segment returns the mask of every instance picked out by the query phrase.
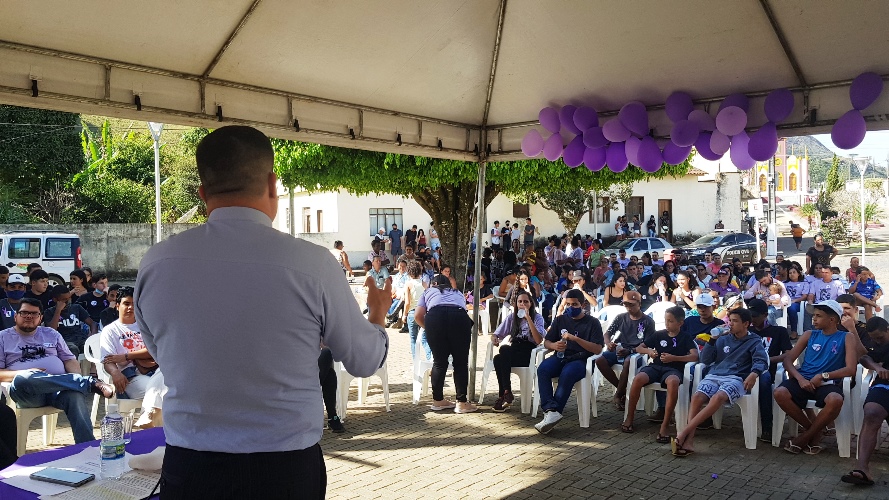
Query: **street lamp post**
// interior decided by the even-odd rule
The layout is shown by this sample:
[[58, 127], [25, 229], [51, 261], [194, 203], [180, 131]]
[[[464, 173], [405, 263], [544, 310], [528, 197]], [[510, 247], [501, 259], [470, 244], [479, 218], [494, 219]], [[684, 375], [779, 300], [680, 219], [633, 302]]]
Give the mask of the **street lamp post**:
[[164, 125], [164, 123], [148, 122], [148, 126], [154, 142], [155, 170], [155, 200], [156, 222], [156, 243], [160, 242], [162, 238], [161, 219], [160, 170], [159, 143], [160, 138]]
[[865, 237], [866, 225], [865, 202], [865, 178], [864, 176], [871, 157], [857, 157], [853, 155], [853, 160], [859, 170], [860, 176], [859, 196], [860, 198], [860, 224], [861, 251], [860, 264], [865, 266], [865, 247], [866, 241]]

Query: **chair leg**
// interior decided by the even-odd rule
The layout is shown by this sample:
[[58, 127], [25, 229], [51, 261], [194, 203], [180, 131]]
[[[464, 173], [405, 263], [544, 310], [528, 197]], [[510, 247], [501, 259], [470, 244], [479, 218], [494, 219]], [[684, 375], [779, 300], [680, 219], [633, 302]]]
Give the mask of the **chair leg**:
[[590, 383], [584, 378], [579, 381], [575, 386], [580, 426], [582, 428], [588, 428], [590, 423]]
[[685, 384], [680, 384], [675, 413], [677, 433], [682, 432], [687, 427], [689, 415], [689, 391]]
[[851, 434], [853, 429], [852, 414], [852, 409], [849, 407], [852, 401], [844, 402], [841, 412], [836, 421], [836, 439], [840, 458], [849, 458], [851, 455]]
[[378, 371], [381, 381], [386, 411], [390, 412], [389, 388], [388, 381], [388, 377], [387, 366], [384, 364], [382, 368]]
[[19, 456], [25, 455], [27, 445], [28, 433], [31, 420], [25, 421], [20, 413], [17, 417], [17, 452]]
[[337, 413], [341, 420], [345, 420], [349, 397], [349, 389], [352, 379], [341, 372], [338, 376], [337, 407]]
[[483, 402], [488, 381], [491, 372], [493, 368], [493, 362], [489, 361], [485, 363], [481, 380], [481, 385], [479, 391], [479, 396], [478, 403], [480, 406]]
[[757, 406], [753, 401], [749, 401], [747, 397], [742, 397], [737, 401], [741, 409], [742, 423], [746, 449], [756, 449], [757, 442], [758, 410]]
[[369, 378], [360, 378], [358, 386], [358, 400], [360, 405], [364, 406], [366, 403], [366, 398], [368, 390], [369, 384]]
[[43, 423], [44, 445], [48, 446], [54, 443], [55, 432], [57, 427], [58, 413], [51, 413], [43, 417]]
[[722, 425], [722, 420], [724, 409], [725, 408], [721, 407], [712, 415], [713, 424], [715, 429], [721, 429]]
[[776, 447], [780, 446], [781, 440], [782, 438], [786, 414], [782, 408], [776, 403], [773, 406], [772, 442], [772, 446]]
[[598, 406], [597, 401], [600, 384], [601, 383], [600, 379], [602, 378], [597, 368], [594, 365], [591, 386], [591, 413], [593, 418], [598, 418]]
[[520, 394], [521, 411], [523, 414], [527, 414], [531, 412], [531, 407], [533, 387], [533, 377], [529, 374], [519, 375], [520, 380], [521, 396]]

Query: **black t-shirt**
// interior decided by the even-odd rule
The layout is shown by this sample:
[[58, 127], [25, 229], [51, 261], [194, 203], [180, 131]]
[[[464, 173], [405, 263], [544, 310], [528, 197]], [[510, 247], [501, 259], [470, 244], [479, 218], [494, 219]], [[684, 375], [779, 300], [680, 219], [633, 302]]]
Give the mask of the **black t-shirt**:
[[815, 246], [810, 247], [806, 253], [806, 256], [810, 257], [811, 265], [814, 266], [817, 262], [825, 266], [829, 266], [831, 255], [835, 249], [831, 245], [823, 244], [824, 250], [818, 251]]
[[[774, 325], [768, 325], [761, 330], [754, 329], [751, 324], [750, 332], [754, 333], [760, 336], [764, 347], [769, 357], [778, 356], [792, 349], [792, 346], [788, 331], [785, 327]], [[770, 364], [770, 373], [774, 378], [777, 365]]]
[[86, 309], [90, 317], [96, 322], [100, 321], [100, 316], [103, 310], [107, 308], [111, 303], [107, 300], [107, 294], [103, 292], [101, 296], [97, 296], [93, 293], [86, 294], [80, 297], [77, 301], [84, 309]]
[[713, 317], [711, 323], [703, 323], [700, 316], [690, 316], [685, 319], [680, 331], [688, 333], [693, 338], [702, 333], [709, 333], [714, 327], [726, 324], [723, 320]]
[[[856, 327], [857, 333], [861, 342], [868, 352], [874, 350], [877, 346], [873, 341], [867, 331], [866, 327], [866, 323], [860, 321], [856, 321]], [[841, 325], [838, 325], [838, 331], [847, 331], [845, 327]]]
[[119, 318], [119, 311], [115, 308], [108, 307], [101, 312], [100, 317], [100, 323], [103, 327], [108, 325], [115, 321]]
[[33, 292], [33, 290], [28, 290], [23, 297], [36, 299], [40, 301], [44, 310], [53, 306], [54, 302], [49, 289], [46, 289], [42, 294], [38, 295]]
[[417, 231], [414, 231], [410, 229], [409, 229], [404, 233], [405, 241], [405, 245], [407, 245], [411, 243], [416, 241], [417, 233]]
[[[74, 303], [63, 309], [60, 315], [59, 323], [56, 329], [66, 341], [75, 342], [83, 339], [88, 335], [84, 331], [82, 326], [89, 315], [81, 305]], [[44, 326], [50, 326], [50, 321], [55, 313], [56, 308], [52, 307], [44, 311]]]
[[632, 319], [628, 313], [622, 313], [617, 315], [610, 325], [607, 332], [614, 343], [620, 343], [625, 349], [633, 349], [644, 341], [644, 339], [649, 337], [655, 333], [655, 322], [651, 317], [644, 315], [637, 320]]
[[[659, 330], [646, 337], [644, 342], [645, 346], [656, 350], [658, 354], [668, 353], [677, 356], [684, 356], [688, 355], [690, 351], [698, 349], [692, 336], [687, 333], [680, 330], [676, 337], [670, 337], [668, 330]], [[676, 362], [665, 363], [658, 357], [652, 361], [652, 364], [665, 366], [682, 371], [686, 362]]]
[[[561, 332], [563, 329], [572, 334], [582, 339], [593, 343], [602, 345], [604, 344], [602, 328], [599, 320], [589, 315], [585, 315], [581, 319], [577, 320], [573, 319], [566, 315], [560, 315], [554, 319], [545, 337], [545, 339], [551, 342], [557, 342], [562, 340], [562, 336]], [[572, 340], [568, 340], [565, 353], [566, 357], [570, 356], [577, 353], [584, 353], [593, 354], [582, 347], [576, 342]]]
[[[867, 355], [874, 361], [881, 364], [884, 368], [889, 367], [889, 343], [881, 345], [877, 345], [874, 349], [869, 351]], [[875, 377], [873, 384], [889, 384], [889, 380]]]
[[0, 299], [0, 323], [2, 323], [2, 329], [11, 328], [15, 326], [15, 319], [14, 321], [15, 314], [19, 309], [21, 302], [14, 304], [10, 303], [7, 299]]

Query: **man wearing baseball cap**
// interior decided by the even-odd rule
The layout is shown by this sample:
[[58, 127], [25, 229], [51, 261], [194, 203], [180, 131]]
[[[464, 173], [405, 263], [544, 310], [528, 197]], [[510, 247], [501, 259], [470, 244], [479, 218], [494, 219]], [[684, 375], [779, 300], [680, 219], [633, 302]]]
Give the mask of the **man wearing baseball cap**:
[[[775, 402], [794, 420], [805, 429], [800, 435], [787, 441], [783, 449], [792, 454], [804, 453], [814, 455], [823, 450], [820, 444], [826, 426], [839, 416], [843, 403], [842, 378], [855, 376], [859, 354], [857, 350], [857, 334], [849, 332], [842, 332], [838, 330], [843, 312], [841, 305], [834, 300], [824, 300], [806, 308], [812, 316], [813, 330], [804, 332], [792, 350], [786, 354], [783, 363], [788, 377], [774, 392]], [[809, 400], [814, 400], [817, 407], [823, 408], [812, 421], [803, 410]], [[798, 369], [794, 363], [805, 352], [805, 359]], [[774, 440], [781, 439], [776, 434]]]
[[15, 314], [19, 309], [21, 302], [26, 292], [27, 278], [20, 274], [11, 274], [6, 285], [6, 298], [0, 301], [0, 329], [5, 329], [15, 327]]

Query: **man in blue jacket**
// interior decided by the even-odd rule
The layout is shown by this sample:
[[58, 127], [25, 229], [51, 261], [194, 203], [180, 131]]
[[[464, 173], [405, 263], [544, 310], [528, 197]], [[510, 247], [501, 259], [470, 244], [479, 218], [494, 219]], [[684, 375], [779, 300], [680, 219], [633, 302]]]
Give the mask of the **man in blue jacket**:
[[729, 312], [729, 333], [711, 338], [702, 353], [702, 362], [708, 365], [712, 364], [709, 373], [701, 382], [690, 403], [688, 426], [671, 441], [672, 455], [684, 458], [694, 452], [693, 444], [696, 428], [709, 418], [723, 405], [732, 404], [752, 389], [759, 375], [769, 369], [769, 359], [759, 336], [748, 331], [752, 319], [750, 311], [746, 309], [737, 309]]

